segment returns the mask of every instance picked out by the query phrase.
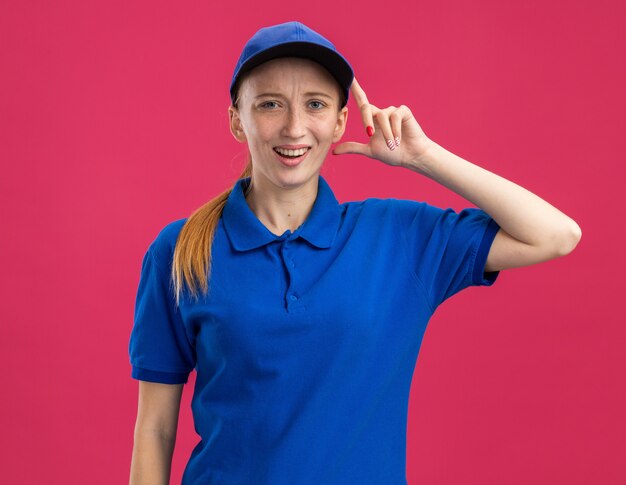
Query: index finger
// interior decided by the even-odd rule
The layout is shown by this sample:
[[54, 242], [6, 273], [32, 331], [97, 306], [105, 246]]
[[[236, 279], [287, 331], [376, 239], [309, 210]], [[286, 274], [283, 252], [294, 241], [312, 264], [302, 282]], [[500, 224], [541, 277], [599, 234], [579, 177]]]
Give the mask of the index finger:
[[371, 107], [364, 91], [361, 87], [355, 76], [350, 88], [351, 93], [352, 93], [361, 113], [362, 119], [366, 128], [368, 136], [372, 136], [374, 132], [374, 127]]
[[350, 89], [354, 97], [356, 102], [359, 107], [363, 104], [368, 102], [367, 96], [354, 76]]

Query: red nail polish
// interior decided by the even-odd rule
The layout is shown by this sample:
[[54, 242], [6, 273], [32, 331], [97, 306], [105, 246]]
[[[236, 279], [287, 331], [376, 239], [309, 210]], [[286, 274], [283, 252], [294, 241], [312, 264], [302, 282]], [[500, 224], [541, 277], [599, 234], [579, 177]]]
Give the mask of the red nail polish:
[[366, 130], [369, 137], [373, 136], [374, 131], [373, 127], [369, 126], [368, 125]]

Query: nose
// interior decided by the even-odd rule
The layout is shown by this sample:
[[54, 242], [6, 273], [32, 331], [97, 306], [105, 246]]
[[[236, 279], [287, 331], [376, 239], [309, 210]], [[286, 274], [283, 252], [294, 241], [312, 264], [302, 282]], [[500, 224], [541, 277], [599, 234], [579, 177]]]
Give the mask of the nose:
[[306, 129], [303, 115], [297, 107], [292, 107], [287, 110], [285, 122], [283, 127], [282, 134], [287, 137], [296, 139], [301, 137], [306, 134]]

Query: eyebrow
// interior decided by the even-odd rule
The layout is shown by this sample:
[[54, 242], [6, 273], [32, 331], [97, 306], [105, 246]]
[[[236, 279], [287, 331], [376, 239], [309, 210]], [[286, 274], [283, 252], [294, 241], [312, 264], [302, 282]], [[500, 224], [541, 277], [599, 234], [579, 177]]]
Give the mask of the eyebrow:
[[[325, 97], [332, 100], [334, 98], [328, 94], [320, 92], [308, 92], [303, 95], [307, 97], [312, 96], [321, 97]], [[263, 97], [284, 97], [282, 94], [278, 93], [273, 93], [269, 92], [267, 93], [263, 93], [258, 95], [253, 99], [257, 99]]]

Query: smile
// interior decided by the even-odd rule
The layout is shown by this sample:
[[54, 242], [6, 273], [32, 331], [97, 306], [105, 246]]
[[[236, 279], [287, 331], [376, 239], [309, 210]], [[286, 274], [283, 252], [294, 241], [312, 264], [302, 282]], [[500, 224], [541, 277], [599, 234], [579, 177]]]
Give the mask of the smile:
[[310, 147], [305, 147], [294, 149], [287, 149], [278, 147], [274, 147], [274, 150], [277, 155], [278, 160], [285, 166], [290, 167], [295, 167], [307, 157]]
[[274, 150], [278, 153], [286, 157], [292, 158], [296, 158], [305, 154], [309, 149], [309, 147], [301, 148], [293, 150], [291, 149], [284, 149], [279, 147], [275, 147]]

